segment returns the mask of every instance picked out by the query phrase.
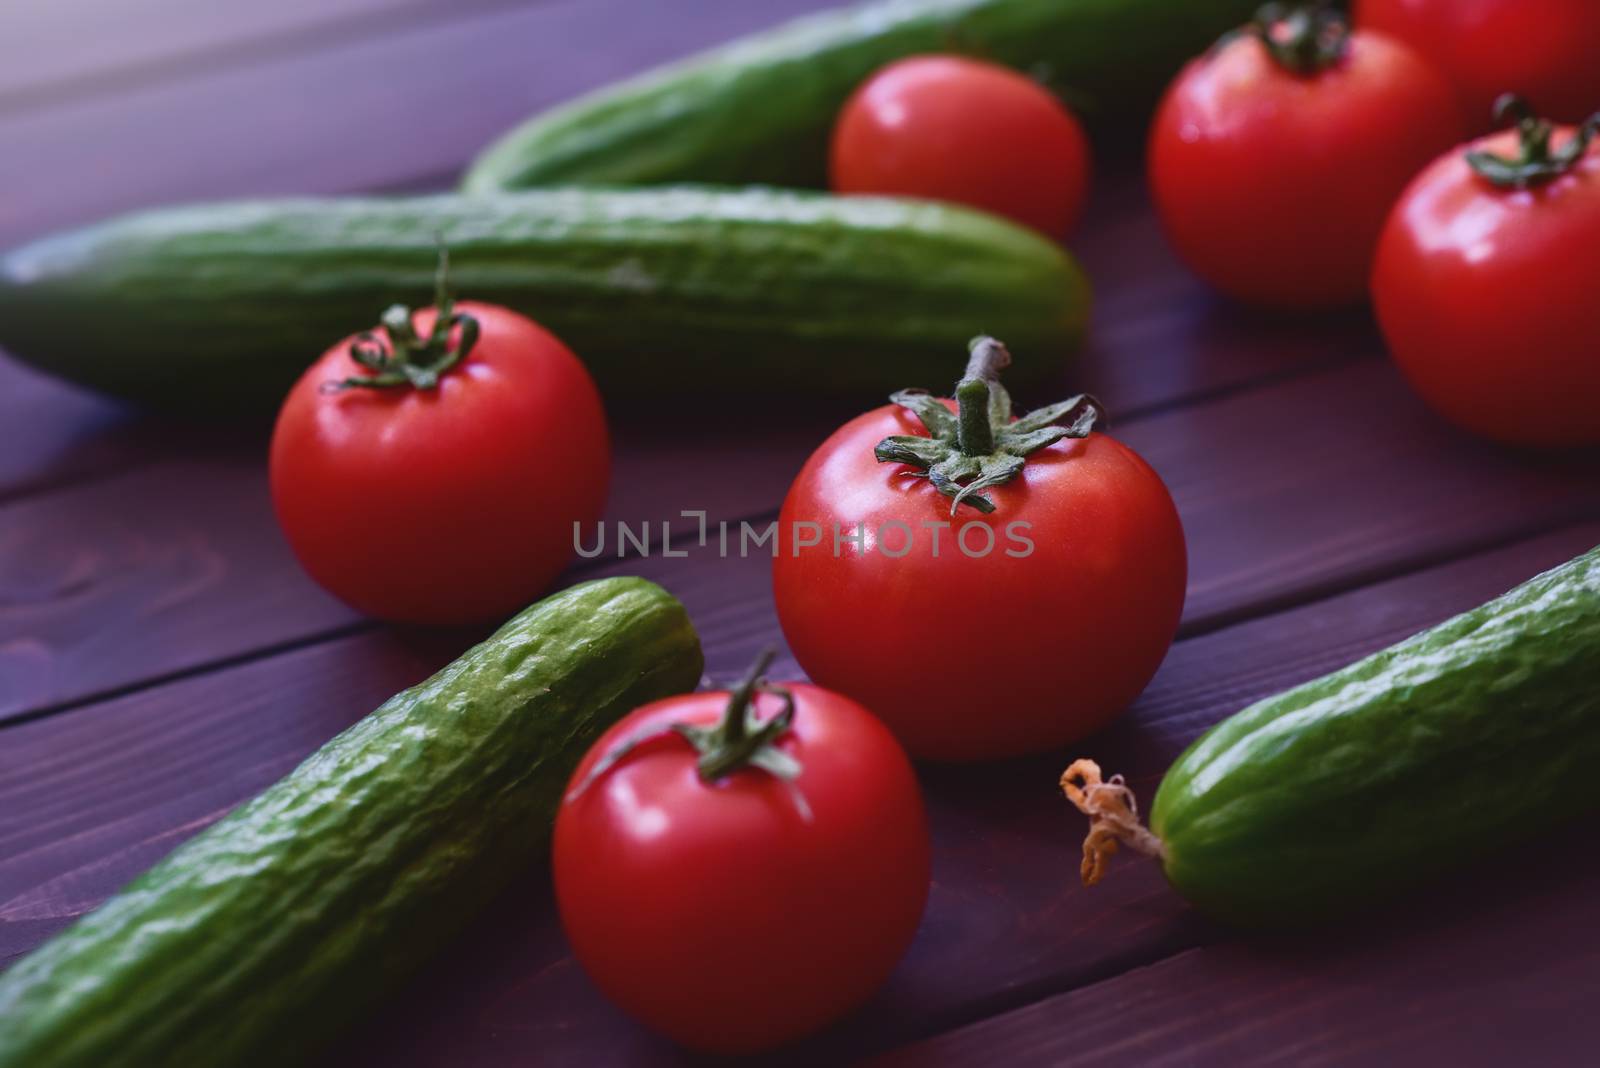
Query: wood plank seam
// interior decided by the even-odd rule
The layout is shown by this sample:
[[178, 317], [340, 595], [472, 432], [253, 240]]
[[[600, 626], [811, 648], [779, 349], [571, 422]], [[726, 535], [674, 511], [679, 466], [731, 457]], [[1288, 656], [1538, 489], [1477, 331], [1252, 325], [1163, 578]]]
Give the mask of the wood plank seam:
[[1182, 621], [1178, 631], [1179, 640], [1206, 636], [1248, 621], [1311, 605], [1357, 590], [1377, 585], [1415, 573], [1482, 555], [1600, 519], [1600, 502], [1577, 508], [1553, 523], [1543, 522], [1523, 525], [1498, 534], [1467, 540], [1442, 551], [1416, 553], [1358, 570], [1333, 582], [1310, 585], [1282, 596], [1265, 596], [1240, 607]]
[[[383, 625], [380, 621], [368, 620], [311, 631], [306, 634], [154, 675], [124, 685], [106, 688], [0, 717], [0, 727], [30, 722], [200, 675], [275, 656], [371, 630]], [[1216, 387], [1175, 402], [1151, 403], [1133, 409], [1118, 425], [1130, 425], [1185, 407], [1201, 407], [1263, 386], [1293, 380], [1368, 358], [1362, 354], [1348, 359], [1322, 362], [1282, 372], [1263, 375], [1246, 383]], [[0, 512], [9, 504], [38, 499], [54, 492], [78, 489], [159, 464], [163, 457], [153, 456], [122, 469], [107, 468], [85, 473], [80, 479], [56, 481], [34, 492], [16, 491], [0, 497]], [[625, 560], [643, 559], [631, 548], [623, 554], [576, 560], [564, 574], [564, 581], [581, 580], [586, 574]], [[736, 530], [743, 524], [761, 526], [775, 521], [779, 513], [778, 505], [758, 511], [714, 520]], [[670, 538], [684, 544], [692, 541], [691, 530], [681, 523], [669, 523]], [[1179, 630], [1179, 637], [1216, 628], [1203, 618]], [[1278, 608], [1292, 607], [1301, 602], [1288, 597]], [[1238, 618], [1251, 618], [1261, 612], [1245, 610]]]
[[[1156, 732], [1164, 735], [1170, 732], [1169, 728], [1160, 725], [1170, 718], [1166, 711], [1171, 702], [1158, 698], [1156, 702], [1146, 707], [1146, 715], [1143, 721], [1134, 729], [1136, 733], [1149, 732]], [[1059, 836], [1053, 832], [1048, 839], [1051, 849], [1061, 846], [1068, 853], [1072, 852], [1073, 837], [1072, 832], [1076, 829], [1072, 825], [1072, 821], [1069, 814], [1063, 813], [1057, 813], [1051, 810], [1049, 814], [1052, 818], [1051, 825], [1061, 828], [1066, 841], [1058, 841]], [[1030, 990], [1036, 987], [1040, 980], [1021, 975], [1022, 982], [1014, 984], [995, 984], [991, 989], [1022, 990], [1026, 989]], [[872, 1034], [879, 1036], [871, 1041], [872, 1047], [878, 1049], [889, 1048], [905, 1039], [896, 1037], [894, 1041], [890, 1041], [891, 1036], [884, 1036], [881, 1030], [872, 1030]], [[1514, 573], [1508, 573], [1502, 565], [1498, 570], [1501, 575], [1501, 580], [1508, 586], [1532, 573], [1532, 571], [1518, 571]], [[1583, 545], [1589, 544], [1590, 540], [1600, 536], [1596, 534], [1596, 528], [1591, 524], [1573, 528], [1572, 533], [1583, 533]], [[1043, 799], [1051, 795], [1047, 788], [1041, 793], [1034, 793], [1029, 803], [1030, 809], [1041, 804], [1048, 808], [1048, 803]], [[895, 1036], [900, 1036], [905, 1036], [911, 1028], [908, 1021], [904, 1019], [904, 1012], [895, 1013], [902, 1018], [899, 1026], [895, 1028]], [[1066, 869], [1069, 865], [1064, 863], [1056, 866], [1062, 868], [1061, 874], [1062, 878], [1061, 886], [1063, 894], [1069, 892], [1068, 884], [1070, 880]], [[1160, 894], [1159, 876], [1149, 872], [1142, 873], [1151, 877], [1143, 880], [1143, 884], [1156, 884], [1155, 891]], [[1538, 567], [1548, 566], [1559, 561], [1550, 555], [1546, 548]], [[63, 754], [63, 759], [75, 764], [81, 762], [82, 756], [81, 752], [73, 753]], [[1217, 693], [1213, 691], [1203, 702], [1208, 706], [1218, 706]], [[1076, 977], [1080, 977], [1090, 974], [1091, 968], [1085, 967], [1077, 967], [1071, 974]], [[1152, 783], [1150, 779], [1153, 772], [1147, 767], [1141, 778], [1143, 780], [1148, 780], [1143, 783], [1143, 788], [1148, 788]], [[1248, 680], [1241, 680], [1248, 683], [1245, 689], [1251, 692], [1260, 690], [1259, 680], [1252, 681]], [[213, 686], [212, 692], [216, 694], [225, 694], [230, 687], [227, 683]], [[1195, 941], [1197, 936], [1205, 932], [1198, 930], [1192, 930], [1181, 936], [1190, 941]], [[947, 1006], [947, 1011], [942, 1012], [938, 1019], [948, 1019], [954, 1017], [954, 1006]], [[1474, 569], [1458, 564], [1453, 566], [1456, 574], [1461, 574]], [[1191, 723], [1183, 729], [1184, 733], [1191, 733], [1199, 728], [1196, 724]], [[1217, 719], [1231, 709], [1212, 708]], [[970, 793], [970, 789], [963, 789], [957, 782], [957, 799], [961, 794]], [[343, 657], [336, 654], [326, 657], [329, 662], [341, 661]], [[1318, 662], [1322, 665], [1317, 667], [1318, 672], [1329, 666], [1325, 657]], [[941, 790], [940, 792], [946, 794], [945, 801], [947, 807], [952, 798], [948, 796], [949, 790]], [[1078, 986], [1083, 985], [1081, 979], [1076, 979], [1070, 984], [1056, 984]], [[1098, 973], [1106, 970], [1103, 966], [1095, 965], [1092, 969]], [[1108, 899], [1103, 895], [1094, 903], [1098, 906]], [[905, 1008], [903, 1002], [905, 991], [902, 987], [900, 1009]], [[858, 1053], [864, 1049], [865, 1045], [857, 1045], [853, 1047]], [[1169, 697], [1178, 692], [1168, 685]], [[925, 958], [921, 962], [923, 968], [929, 967], [929, 963]], [[970, 858], [964, 863], [972, 863], [974, 859], [980, 862], [983, 858]], [[1118, 745], [1117, 741], [1113, 740], [1108, 742], [1114, 749]], [[1569, 543], [1574, 540], [1571, 533], [1564, 540]], [[1570, 544], [1567, 549], [1563, 551], [1561, 559], [1571, 550]], [[1545, 539], [1538, 539], [1547, 541], [1558, 537], [1558, 535], [1552, 535]], [[1147, 938], [1144, 943], [1146, 951], [1149, 949], [1149, 941]], [[1170, 932], [1162, 938], [1170, 942]], [[910, 989], [914, 990], [920, 989], [915, 982]], [[1258, 621], [1252, 625], [1258, 628], [1263, 625]], [[19, 927], [15, 933], [21, 935], [23, 929]], [[925, 984], [926, 976], [917, 982]], [[1124, 737], [1120, 740], [1125, 745], [1128, 739]], [[1039, 839], [1036, 833], [1028, 837]], [[1142, 956], [1151, 956], [1150, 952], [1144, 952]], [[1043, 938], [1043, 931], [1035, 933]], [[104, 890], [96, 892], [103, 897]], [[1161, 909], [1163, 916], [1169, 910]], [[813, 1058], [809, 1063], [819, 1062]], [[417, 669], [422, 670], [423, 666], [419, 664]], [[1126, 735], [1127, 731], [1123, 731], [1118, 734]], [[1233, 688], [1229, 687], [1229, 693], [1233, 693]], [[922, 1029], [919, 1025], [916, 1029], [920, 1032]], [[1190, 653], [1190, 659], [1193, 659], [1194, 654]], [[1499, 592], [1498, 586], [1493, 592]], [[1464, 603], [1456, 607], [1465, 607]], [[860, 1034], [856, 1034], [856, 1039], [860, 1038]], [[1346, 621], [1353, 621], [1354, 616]], [[1046, 778], [1054, 778], [1047, 774]], [[1106, 959], [1103, 954], [1100, 959]], [[965, 1012], [960, 1015], [970, 1015]], [[803, 1060], [798, 1063], [808, 1063]], [[1490, 571], [1496, 570], [1491, 566]], [[1159, 924], [1156, 929], [1160, 930]], [[1031, 772], [1029, 778], [1033, 777]], [[1036, 767], [1035, 772], [1039, 771]], [[1384, 640], [1388, 640], [1387, 636]], [[154, 859], [153, 855], [150, 859]]]
[[113, 464], [72, 472], [67, 472], [33, 481], [23, 481], [0, 491], [0, 512], [11, 505], [43, 498], [57, 492], [84, 489], [139, 469], [153, 463], [158, 462], [157, 458], [150, 457], [121, 466]]
[[1368, 351], [1356, 351], [1342, 356], [1290, 366], [1279, 370], [1267, 371], [1236, 381], [1204, 387], [1163, 400], [1129, 407], [1121, 415], [1113, 409], [1103, 428], [1113, 434], [1124, 425], [1186, 409], [1220, 402], [1249, 393], [1361, 363], [1376, 363], [1387, 358], [1387, 354]]
[[571, 2], [576, 0], [458, 0], [448, 5], [421, 0], [385, 11], [338, 17], [306, 26], [266, 33], [260, 36], [160, 58], [131, 62], [90, 75], [70, 76], [0, 93], [0, 117], [76, 104], [87, 100], [274, 62], [287, 56], [303, 56], [442, 24], [461, 22], [474, 16], [517, 8]]
[[[1113, 432], [1118, 428], [1187, 408], [1200, 407], [1266, 388], [1325, 373], [1338, 368], [1365, 362], [1375, 362], [1377, 358], [1371, 352], [1359, 351], [1341, 357], [1310, 362], [1180, 394], [1166, 400], [1131, 406], [1121, 412], [1113, 412], [1107, 428]], [[58, 492], [68, 492], [150, 467], [169, 459], [167, 455], [152, 454], [135, 457], [124, 463], [111, 462], [79, 471], [69, 471], [33, 482], [24, 482], [0, 491], [0, 512], [13, 503], [37, 500]], [[778, 514], [775, 508], [726, 520], [733, 526], [739, 522], [772, 519]], [[146, 414], [142, 418], [159, 419], [160, 415]], [[674, 538], [682, 532], [674, 528]]]
[[[1319, 602], [1417, 573], [1510, 547], [1600, 519], [1600, 504], [1557, 523], [1525, 527], [1505, 536], [1471, 541], [1455, 551], [1415, 555], [1391, 565], [1364, 570], [1354, 581], [1309, 587], [1293, 596], [1263, 598], [1232, 611], [1181, 623], [1173, 644], [1213, 634], [1244, 623], [1311, 606]], [[386, 626], [382, 621], [367, 619], [206, 662], [69, 700], [26, 710], [0, 719], [0, 730], [76, 711], [183, 681], [359, 636]], [[578, 562], [565, 573], [561, 585], [581, 580], [588, 574], [620, 563], [615, 557]], [[778, 513], [775, 508], [752, 516], [726, 520], [729, 526], [775, 520]], [[1062, 992], [1056, 989], [1043, 996]]]
[[44, 719], [189, 679], [261, 661], [370, 632], [384, 625], [378, 620], [364, 619], [353, 623], [313, 632], [299, 638], [274, 643], [234, 655], [227, 656], [88, 694], [74, 699], [41, 706], [12, 714], [0, 720], [0, 730]]
[[[1594, 508], [1590, 480], [1558, 464], [1533, 467], [1485, 447], [1465, 447], [1478, 458], [1466, 466], [1449, 460], [1455, 441], [1442, 426], [1422, 420], [1394, 374], [1374, 360], [1324, 375], [1129, 427], [1124, 437], [1169, 476], [1191, 530], [1190, 624], [1251, 604], [1252, 615], [1288, 596], [1350, 587], [1350, 577], [1372, 572], [1374, 558], [1415, 562], [1441, 558], [1435, 546], [1457, 552], [1540, 525], [1564, 523]], [[353, 614], [310, 587], [274, 531], [257, 460], [234, 455], [213, 465], [183, 460], [77, 498], [55, 498], [37, 522], [81, 523], [99, 507], [128, 510], [151, 488], [189, 470], [237, 487], [217, 500], [223, 541], [215, 546], [204, 522], [135, 523], [108, 545], [69, 539], [58, 557], [47, 541], [32, 538], [48, 567], [32, 578], [26, 568], [13, 577], [18, 601], [10, 631], [19, 644], [8, 664], [18, 685], [4, 706], [11, 715], [126, 684], [135, 677], [186, 669], [354, 621]], [[215, 598], [195, 587], [193, 617], [169, 596], [140, 586], [101, 581], [92, 601], [118, 609], [120, 624], [92, 639], [79, 635], [55, 654], [49, 635], [71, 593], [75, 566], [104, 567], [154, 537], [176, 536], [182, 548], [149, 563], [180, 583], [222, 581]], [[769, 450], [738, 465], [740, 490], [703, 500], [717, 519], [770, 512], [766, 502], [780, 498], [817, 432], [791, 426]], [[1320, 487], [1304, 483], [1302, 464], [1320, 454], [1322, 435], [1292, 429], [1321, 403], [1348, 405], [1370, 395], [1378, 405], [1350, 427], [1349, 450], [1356, 469]], [[142, 597], [171, 616], [160, 632], [200, 640], [181, 655], [101, 673], [104, 656], [84, 657], [93, 644], [119, 641]], [[1412, 509], [1412, 496], [1368, 483], [1386, 470], [1388, 453], [1415, 438], [1430, 458], [1426, 476], [1435, 482]], [[283, 608], [282, 621], [249, 630], [243, 640], [210, 641], [181, 620], [231, 620], [252, 597]], [[1307, 493], [1345, 498], [1363, 519], [1351, 532], [1334, 517], [1306, 513]], [[635, 470], [649, 517], [675, 515], [684, 498], [649, 490], [653, 467], [647, 459]], [[1268, 567], [1234, 547], [1232, 530], [1242, 520], [1247, 531], [1260, 523], [1277, 565]], [[1260, 454], [1258, 438], [1288, 428], [1299, 442], [1294, 455], [1280, 460]], [[770, 610], [766, 590], [749, 585], [738, 609], [751, 619]], [[26, 547], [34, 520], [21, 510], [9, 514], [11, 533]], [[703, 557], [693, 567], [674, 570], [668, 584], [714, 575]], [[241, 567], [236, 550], [267, 554], [268, 570]], [[606, 569], [662, 572], [662, 566], [639, 560], [618, 564], [613, 556]], [[1374, 433], [1360, 424], [1377, 418], [1394, 425], [1395, 433]], [[143, 652], [151, 652], [142, 625], [127, 635]], [[714, 441], [687, 442], [690, 455], [707, 455]], [[1455, 511], [1469, 503], [1473, 512], [1462, 526], [1451, 522]], [[1243, 482], [1231, 470], [1238, 464], [1255, 473]], [[74, 681], [56, 685], [52, 674], [65, 670]]]

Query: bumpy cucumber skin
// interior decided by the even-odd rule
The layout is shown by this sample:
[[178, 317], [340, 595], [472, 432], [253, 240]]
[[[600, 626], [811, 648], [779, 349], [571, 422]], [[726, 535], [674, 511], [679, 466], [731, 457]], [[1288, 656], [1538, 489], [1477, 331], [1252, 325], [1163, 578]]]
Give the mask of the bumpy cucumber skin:
[[569, 183], [758, 182], [795, 186], [824, 185], [828, 138], [837, 113], [851, 92], [873, 71], [892, 60], [919, 53], [961, 52], [1040, 74], [1091, 122], [1124, 119], [1142, 126], [1144, 111], [1183, 62], [1250, 17], [1258, 0], [891, 0], [813, 15], [629, 80], [528, 120], [487, 149], [467, 172], [463, 188], [474, 191]]
[[274, 410], [295, 378], [331, 343], [370, 326], [391, 302], [430, 303], [438, 237], [451, 251], [451, 288], [459, 297], [510, 306], [553, 330], [583, 359], [609, 397], [759, 392], [786, 386], [868, 396], [910, 385], [941, 387], [970, 336], [987, 331], [1006, 340], [1016, 357], [1012, 379], [1041, 381], [1058, 372], [1086, 326], [1089, 285], [1072, 259], [1052, 242], [991, 216], [927, 203], [764, 190], [726, 191], [681, 188], [626, 191], [554, 190], [480, 198], [451, 195], [406, 199], [281, 200], [191, 207], [143, 213], [39, 241], [0, 259], [0, 347], [49, 372], [116, 395], [194, 413]]
[[1154, 801], [1150, 826], [1167, 846], [1166, 873], [1176, 889], [1201, 909], [1232, 923], [1277, 926], [1360, 905], [1600, 803], [1600, 552], [1598, 548], [1481, 606], [1350, 666], [1244, 709], [1197, 740], [1168, 771]]
[[695, 688], [702, 669], [700, 644], [681, 605], [661, 588], [640, 579], [618, 578], [579, 585], [532, 606], [429, 680], [399, 694], [315, 753], [287, 777], [195, 839], [0, 977], [0, 1066], [35, 1068], [291, 1063], [385, 991], [459, 927], [513, 875], [544, 852], [561, 792], [580, 755], [605, 728], [640, 703]]

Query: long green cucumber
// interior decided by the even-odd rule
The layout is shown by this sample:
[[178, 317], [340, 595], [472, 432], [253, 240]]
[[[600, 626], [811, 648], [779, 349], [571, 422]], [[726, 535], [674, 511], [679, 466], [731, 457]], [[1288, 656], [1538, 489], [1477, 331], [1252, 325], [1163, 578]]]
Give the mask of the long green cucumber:
[[0, 258], [0, 347], [45, 370], [111, 393], [197, 413], [275, 408], [299, 373], [339, 338], [375, 326], [380, 312], [393, 302], [427, 304], [440, 240], [450, 248], [451, 286], [458, 297], [512, 306], [553, 330], [586, 362], [608, 396], [764, 391], [790, 384], [867, 394], [940, 378], [948, 351], [980, 332], [1003, 337], [1017, 357], [1016, 373], [1037, 381], [1059, 370], [1086, 323], [1088, 285], [1074, 262], [1054, 243], [988, 215], [925, 203], [764, 190], [720, 191], [681, 188], [626, 191], [558, 190], [480, 198], [449, 195], [407, 199], [282, 200], [189, 207], [136, 214], [34, 243]]
[[315, 753], [288, 776], [196, 838], [0, 977], [0, 1064], [10, 1068], [290, 1064], [362, 1010], [454, 932], [515, 873], [544, 852], [563, 785], [584, 750], [602, 730], [639, 703], [694, 688], [703, 666], [698, 640], [681, 605], [662, 589], [641, 579], [616, 578], [579, 585], [533, 605], [430, 679], [399, 694]]
[[1202, 910], [1237, 924], [1282, 924], [1361, 905], [1600, 804], [1600, 552], [1599, 547], [1487, 603], [1330, 675], [1256, 703], [1204, 733], [1168, 770], [1154, 800], [1148, 833], [1131, 819], [1125, 786], [1096, 783], [1099, 771], [1083, 761], [1069, 770], [1069, 793], [1096, 818], [1084, 856], [1086, 881], [1095, 881], [1108, 844], [1118, 839], [1160, 857], [1170, 884]]
[[887, 0], [810, 16], [606, 88], [525, 122], [487, 149], [467, 172], [464, 187], [476, 191], [568, 183], [759, 182], [796, 186], [823, 185], [831, 124], [851, 92], [874, 70], [890, 61], [920, 52], [962, 52], [1039, 74], [1092, 122], [1127, 118], [1142, 126], [1144, 111], [1183, 61], [1201, 52], [1222, 33], [1248, 20], [1258, 0]]

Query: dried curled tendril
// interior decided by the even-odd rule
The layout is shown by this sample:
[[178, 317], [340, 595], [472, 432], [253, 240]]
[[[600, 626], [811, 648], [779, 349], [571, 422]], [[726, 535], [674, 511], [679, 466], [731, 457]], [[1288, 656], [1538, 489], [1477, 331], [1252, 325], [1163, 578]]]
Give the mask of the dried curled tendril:
[[1080, 875], [1085, 886], [1093, 886], [1103, 878], [1109, 860], [1123, 844], [1144, 855], [1164, 860], [1166, 856], [1165, 844], [1139, 821], [1136, 797], [1118, 774], [1105, 781], [1098, 763], [1087, 759], [1078, 759], [1061, 774], [1060, 786], [1066, 798], [1090, 819], [1090, 830], [1084, 842]]

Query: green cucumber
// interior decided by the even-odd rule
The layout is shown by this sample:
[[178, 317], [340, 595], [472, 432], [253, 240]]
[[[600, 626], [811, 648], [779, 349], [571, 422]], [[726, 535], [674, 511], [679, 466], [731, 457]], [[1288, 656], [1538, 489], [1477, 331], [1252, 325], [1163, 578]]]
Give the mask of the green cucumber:
[[984, 331], [1004, 337], [1018, 359], [1014, 371], [1037, 382], [1058, 371], [1086, 324], [1088, 289], [1081, 271], [1056, 244], [989, 215], [922, 202], [760, 190], [724, 191], [679, 188], [624, 191], [559, 190], [481, 198], [447, 195], [409, 199], [280, 200], [188, 207], [142, 213], [37, 242], [0, 258], [0, 347], [42, 369], [113, 394], [196, 413], [275, 408], [298, 375], [331, 344], [371, 326], [390, 303], [427, 304], [440, 240], [451, 250], [451, 288], [458, 297], [510, 306], [542, 323], [575, 349], [609, 396], [760, 392], [791, 384], [855, 394], [941, 380], [949, 351]]
[[1260, 0], [888, 0], [814, 15], [606, 88], [532, 119], [505, 135], [481, 155], [465, 176], [464, 188], [475, 191], [570, 183], [757, 182], [796, 186], [824, 185], [828, 137], [837, 113], [853, 90], [882, 64], [917, 53], [962, 52], [1043, 76], [1080, 114], [1097, 123], [1125, 119], [1143, 129], [1146, 109], [1184, 61], [1204, 51], [1219, 35], [1247, 21]]
[[386, 991], [466, 921], [515, 873], [543, 854], [566, 779], [584, 751], [602, 730], [640, 703], [695, 688], [702, 668], [700, 644], [680, 603], [643, 579], [619, 578], [581, 584], [532, 606], [427, 681], [399, 694], [319, 750], [281, 781], [200, 835], [0, 977], [0, 1065], [17, 1068], [293, 1063]]
[[1067, 774], [1088, 777], [1091, 786], [1063, 782], [1097, 822], [1085, 849], [1085, 879], [1093, 883], [1106, 854], [1096, 848], [1119, 840], [1160, 857], [1170, 884], [1205, 913], [1239, 924], [1283, 924], [1358, 906], [1600, 804], [1600, 547], [1487, 603], [1339, 671], [1247, 707], [1200, 737], [1167, 771], [1154, 800], [1148, 833], [1133, 822], [1126, 787], [1111, 783], [1095, 788], [1099, 770], [1081, 761]]

